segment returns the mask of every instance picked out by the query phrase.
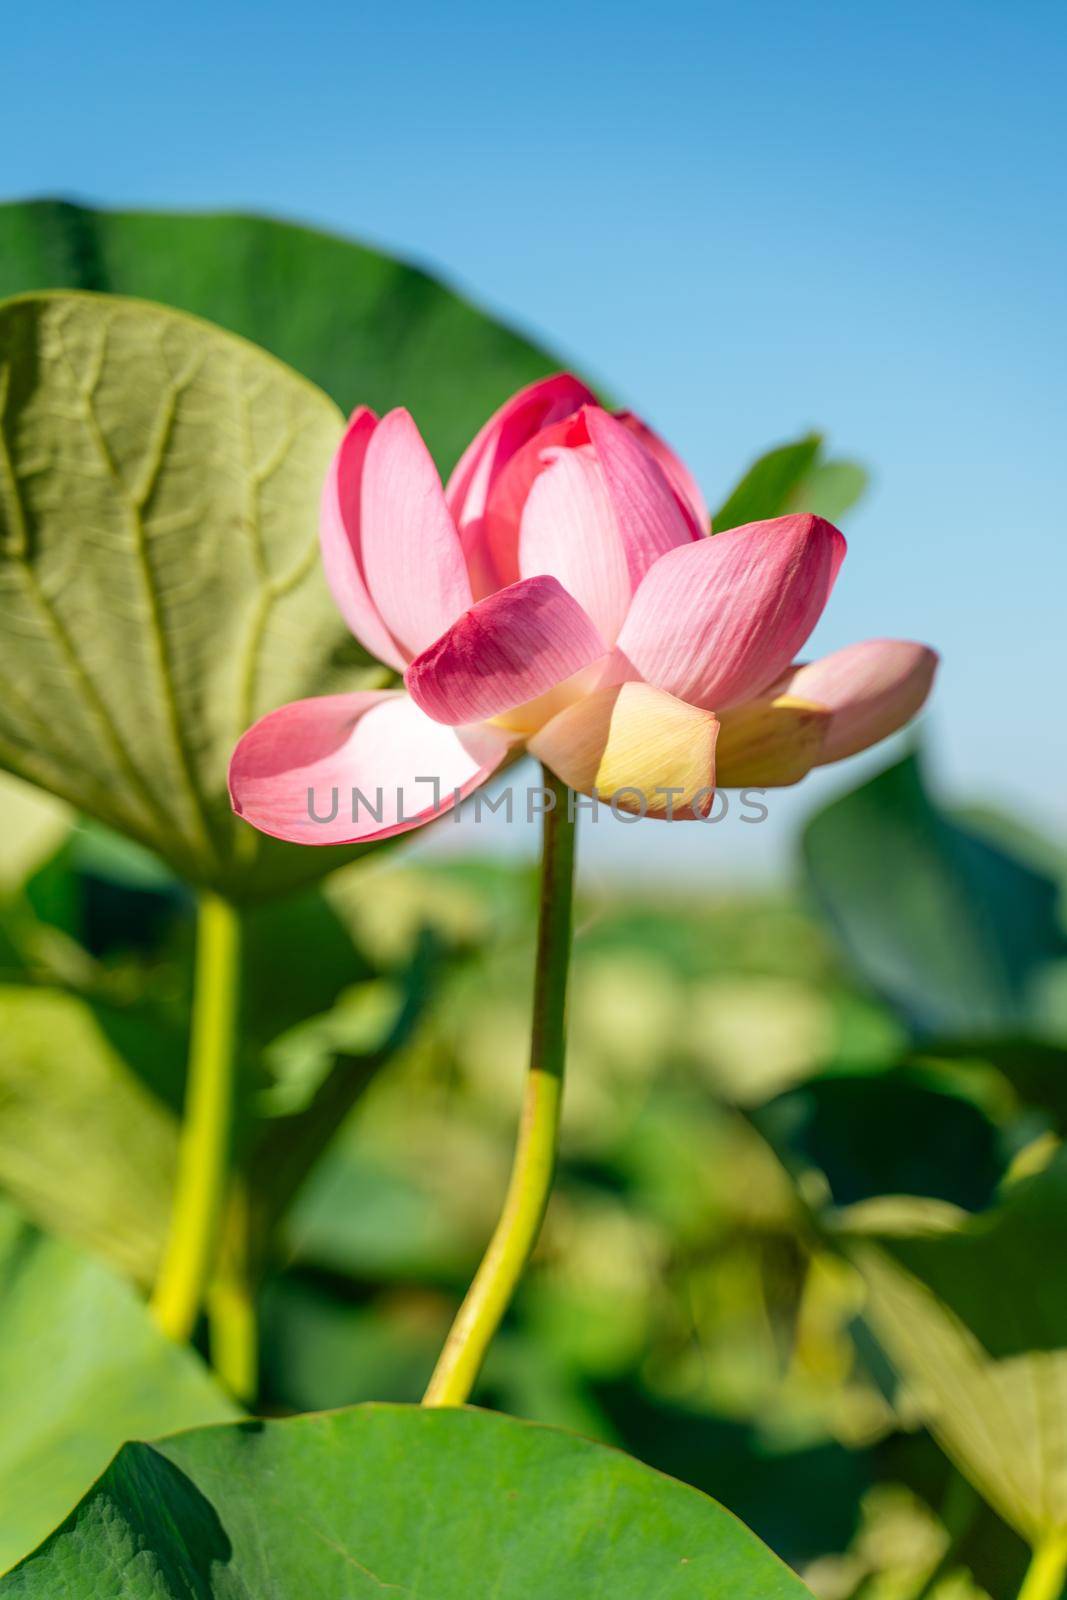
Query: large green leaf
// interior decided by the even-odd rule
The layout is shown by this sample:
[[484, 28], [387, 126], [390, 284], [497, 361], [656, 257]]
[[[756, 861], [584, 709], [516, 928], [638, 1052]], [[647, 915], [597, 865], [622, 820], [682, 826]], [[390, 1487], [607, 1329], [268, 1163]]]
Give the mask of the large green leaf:
[[367, 682], [367, 660], [353, 643], [328, 594], [318, 558], [317, 505], [321, 482], [341, 430], [341, 417], [327, 397], [250, 345], [179, 313], [105, 296], [62, 294], [13, 301], [0, 308], [0, 601], [6, 622], [0, 644], [0, 763], [152, 848], [183, 876], [237, 897], [262, 896], [336, 864], [339, 853], [276, 844], [232, 818], [226, 792], [227, 762], [238, 737], [257, 716], [285, 701]]
[[30, 201], [0, 206], [0, 296], [47, 288], [79, 288], [142, 297], [193, 312], [256, 342], [313, 380], [347, 411], [362, 402], [382, 411], [401, 404], [411, 409], [441, 466], [450, 467], [483, 421], [512, 391], [558, 366], [551, 357], [418, 269], [350, 241], [260, 217], [106, 212], [55, 201]]
[[1067, 1528], [1067, 1280], [1058, 1267], [1067, 1254], [1067, 1154], [1061, 1154], [1045, 1172], [1015, 1184], [998, 1209], [969, 1218], [942, 1211], [899, 1218], [883, 1209], [856, 1216], [848, 1247], [869, 1285], [868, 1319], [891, 1360], [906, 1381], [910, 1396], [949, 1455], [999, 1513], [1031, 1544]]
[[921, 1033], [977, 1034], [1009, 1031], [1028, 1018], [1035, 985], [1050, 962], [1067, 949], [1058, 917], [1058, 883], [1020, 856], [957, 823], [935, 804], [926, 787], [916, 756], [910, 755], [820, 811], [806, 829], [802, 848], [809, 881], [854, 966]]
[[155, 1329], [135, 1294], [102, 1266], [24, 1223], [9, 1204], [0, 1206], [0, 1532], [0, 1571], [9, 1566], [37, 1545], [75, 1505], [126, 1439], [231, 1419], [238, 1414], [194, 1355], [164, 1339]]
[[466, 1600], [477, 1594], [500, 1600], [567, 1600], [594, 1594], [680, 1600], [798, 1600], [809, 1592], [756, 1538], [712, 1500], [613, 1451], [559, 1431], [484, 1412], [372, 1405], [336, 1413], [197, 1431], [155, 1444], [128, 1444], [70, 1519], [0, 1586], [2, 1595], [48, 1598], [67, 1591], [83, 1600], [149, 1600], [249, 1596], [286, 1600], [402, 1594], [413, 1600]]

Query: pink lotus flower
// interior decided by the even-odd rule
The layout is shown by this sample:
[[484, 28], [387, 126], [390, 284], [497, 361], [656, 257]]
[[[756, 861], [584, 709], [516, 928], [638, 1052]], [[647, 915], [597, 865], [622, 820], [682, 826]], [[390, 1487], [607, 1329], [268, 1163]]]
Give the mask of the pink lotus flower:
[[923, 645], [886, 639], [857, 644], [809, 665], [792, 664], [824, 608], [846, 550], [842, 533], [816, 515], [784, 516], [711, 536], [707, 510], [690, 473], [662, 440], [630, 413], [608, 414], [578, 380], [562, 374], [534, 384], [510, 399], [474, 439], [444, 488], [410, 414], [355, 411], [322, 493], [321, 534], [326, 576], [347, 624], [369, 652], [404, 676], [405, 689], [353, 693], [297, 702], [268, 714], [240, 739], [230, 770], [234, 810], [264, 833], [301, 843], [332, 844], [383, 837], [426, 823], [484, 782], [522, 743], [573, 789], [615, 799], [620, 808], [677, 818], [707, 815], [716, 787], [792, 785], [815, 765], [839, 760], [885, 737], [913, 716], [929, 693], [937, 657]]

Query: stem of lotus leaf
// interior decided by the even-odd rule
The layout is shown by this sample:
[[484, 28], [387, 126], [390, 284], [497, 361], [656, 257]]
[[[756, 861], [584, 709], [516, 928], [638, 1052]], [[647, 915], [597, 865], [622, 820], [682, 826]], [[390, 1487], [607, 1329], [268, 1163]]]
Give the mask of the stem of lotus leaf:
[[207, 1290], [208, 1343], [212, 1367], [236, 1400], [248, 1407], [256, 1400], [259, 1384], [259, 1356], [256, 1290], [258, 1279], [251, 1200], [245, 1182], [235, 1174], [214, 1273]]
[[234, 1114], [236, 1039], [241, 941], [239, 915], [229, 903], [205, 891], [199, 899], [191, 1038], [185, 1108], [180, 1135], [170, 1229], [149, 1309], [158, 1325], [171, 1339], [187, 1343], [195, 1329], [217, 1257], [227, 1192]]
[[467, 1400], [536, 1243], [547, 1206], [555, 1171], [565, 1057], [565, 1004], [572, 935], [575, 821], [567, 788], [545, 768], [543, 783], [555, 803], [544, 815], [538, 937], [535, 975], [530, 1065], [513, 1168], [501, 1216], [484, 1257], [453, 1324], [422, 1402], [429, 1407], [460, 1406]]
[[1058, 1530], [1048, 1536], [1035, 1547], [1033, 1557], [1019, 1592], [1018, 1600], [1060, 1600], [1067, 1574], [1067, 1530]]

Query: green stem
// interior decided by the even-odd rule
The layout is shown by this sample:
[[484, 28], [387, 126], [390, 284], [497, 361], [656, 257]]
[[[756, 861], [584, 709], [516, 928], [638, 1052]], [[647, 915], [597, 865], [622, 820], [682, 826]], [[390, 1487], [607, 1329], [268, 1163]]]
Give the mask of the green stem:
[[1067, 1571], [1067, 1531], [1058, 1531], [1048, 1536], [1035, 1549], [1032, 1560], [1019, 1593], [1018, 1600], [1060, 1600]]
[[256, 1275], [251, 1208], [245, 1183], [235, 1178], [217, 1268], [207, 1291], [208, 1334], [211, 1364], [234, 1397], [244, 1405], [251, 1405], [257, 1396], [259, 1383], [258, 1325], [256, 1311]]
[[491, 1342], [501, 1322], [538, 1238], [554, 1176], [563, 1084], [565, 1044], [565, 1002], [572, 933], [573, 879], [575, 824], [567, 788], [545, 769], [543, 783], [555, 804], [544, 815], [538, 938], [535, 974], [530, 1065], [513, 1168], [501, 1216], [484, 1257], [450, 1331], [422, 1402], [433, 1407], [461, 1405], [468, 1399]]
[[227, 1185], [234, 1110], [235, 1055], [240, 949], [239, 915], [229, 903], [204, 891], [199, 900], [192, 1025], [185, 1111], [180, 1137], [170, 1230], [150, 1307], [158, 1326], [175, 1341], [187, 1342], [194, 1332], [216, 1256]]

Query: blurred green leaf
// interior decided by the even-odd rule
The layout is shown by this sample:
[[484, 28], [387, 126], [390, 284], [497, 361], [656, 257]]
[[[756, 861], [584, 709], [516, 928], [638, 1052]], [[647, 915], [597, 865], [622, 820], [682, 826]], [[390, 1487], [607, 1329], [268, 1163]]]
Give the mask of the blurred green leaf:
[[1011, 1186], [997, 1209], [968, 1218], [946, 1212], [929, 1213], [924, 1224], [902, 1215], [898, 1226], [885, 1210], [865, 1223], [857, 1215], [845, 1244], [869, 1286], [868, 1319], [890, 1359], [905, 1380], [909, 1396], [949, 1456], [990, 1503], [1030, 1544], [1067, 1527], [1067, 1280], [1057, 1267], [1067, 1253], [1067, 1153], [1062, 1153], [1044, 1172]]
[[[1047, 1112], [1059, 1137], [1067, 1137], [1067, 1048], [1022, 1036], [969, 1040], [936, 1040], [918, 1057], [938, 1067], [947, 1066], [974, 1078], [976, 1074], [992, 1072], [1008, 1082], [1018, 1101], [1017, 1109], [1025, 1116], [1031, 1112]], [[1028, 1130], [1024, 1121], [1022, 1138]]]
[[778, 447], [757, 458], [721, 506], [712, 515], [712, 526], [717, 533], [735, 526], [784, 514], [793, 497], [815, 465], [822, 446], [822, 435], [813, 433], [797, 441]]
[[491, 412], [516, 389], [558, 367], [551, 356], [415, 267], [353, 242], [294, 225], [254, 216], [108, 212], [49, 199], [0, 205], [0, 296], [57, 288], [100, 290], [152, 300], [201, 316], [259, 344], [317, 384], [347, 412], [362, 403], [382, 412], [400, 404], [410, 408], [441, 467], [448, 469]]
[[990, 1203], [1006, 1163], [997, 1128], [978, 1106], [954, 1091], [932, 1071], [916, 1067], [902, 1067], [884, 1072], [853, 1075], [837, 1073], [816, 1077], [749, 1113], [756, 1126], [797, 1178], [815, 1169], [825, 1177], [832, 1203], [842, 1207], [880, 1195], [906, 1194], [941, 1199], [975, 1211]]
[[317, 888], [248, 908], [243, 917], [243, 1037], [261, 1048], [287, 1030], [329, 1011], [342, 990], [378, 975], [340, 917]]
[[288, 1114], [267, 1121], [257, 1130], [247, 1164], [248, 1174], [268, 1227], [273, 1227], [287, 1211], [312, 1170], [376, 1075], [408, 1042], [434, 989], [440, 954], [437, 941], [428, 934], [421, 938], [407, 967], [391, 981], [368, 982], [341, 995], [332, 1010], [302, 1026], [295, 1041], [292, 1035], [274, 1048], [297, 1045], [298, 1064], [311, 1086], [302, 1102]]
[[[184, 1028], [173, 1028], [148, 1004], [113, 1005], [51, 988], [0, 986], [0, 1182], [41, 1224], [95, 1250], [137, 1281], [151, 1282], [168, 1218], [178, 1116], [183, 1100], [187, 1041]], [[383, 979], [335, 996], [339, 972], [322, 974], [327, 987], [317, 998], [338, 1003], [277, 1044], [301, 1055], [295, 1067], [308, 1083], [276, 1086], [284, 1112], [259, 1120], [247, 1117], [248, 1104], [263, 1105], [260, 1057], [253, 1051], [244, 1062], [243, 1169], [253, 1188], [258, 1223], [269, 1231], [279, 1221], [310, 1170], [375, 1075], [406, 1042], [434, 988], [436, 945], [423, 939], [410, 962], [391, 983]], [[375, 994], [386, 1001], [374, 1017], [366, 1014]], [[298, 996], [311, 992], [297, 969]]]
[[855, 969], [894, 1006], [916, 1032], [975, 1035], [1010, 1031], [1028, 1018], [1032, 987], [1044, 968], [1067, 949], [1058, 917], [1058, 884], [1025, 861], [957, 824], [930, 798], [916, 755], [910, 755], [828, 806], [808, 824], [802, 844], [809, 884]]
[[35, 788], [0, 773], [0, 898], [20, 887], [33, 872], [58, 849], [69, 832], [72, 816], [66, 806]]
[[[1031, 1556], [1026, 1542], [1002, 1520], [946, 1457], [927, 1430], [911, 1430], [895, 1433], [876, 1448], [877, 1475], [883, 1483], [905, 1485], [939, 1518], [949, 1542], [942, 1551], [940, 1570], [945, 1577], [962, 1570], [969, 1571], [980, 1588], [988, 1595], [1015, 1600]], [[940, 1592], [946, 1600], [958, 1592], [948, 1583]]]
[[818, 460], [788, 498], [787, 509], [792, 512], [810, 512], [836, 523], [866, 494], [869, 480], [866, 470], [857, 463], [844, 460]]
[[73, 864], [77, 870], [107, 880], [116, 885], [133, 890], [168, 892], [175, 888], [175, 879], [157, 857], [130, 839], [90, 820], [82, 820], [72, 840]]
[[185, 1041], [143, 1014], [99, 1006], [56, 990], [0, 987], [0, 1183], [37, 1222], [101, 1254], [126, 1273], [146, 1283], [151, 1278], [169, 1210], [169, 1188], [176, 1142], [175, 1117], [130, 1065], [130, 1056], [145, 1063], [161, 1078], [182, 1079]]
[[152, 1445], [128, 1444], [71, 1518], [0, 1587], [3, 1595], [53, 1599], [65, 1587], [86, 1600], [188, 1594], [208, 1598], [244, 1593], [296, 1600], [315, 1595], [373, 1596], [390, 1589], [431, 1600], [467, 1600], [476, 1592], [503, 1600], [564, 1600], [597, 1592], [663, 1600], [717, 1596], [737, 1600], [799, 1600], [809, 1592], [748, 1530], [710, 1499], [613, 1451], [555, 1430], [473, 1410], [371, 1406], [325, 1415], [196, 1431]]
[[719, 533], [733, 527], [794, 512], [811, 512], [837, 521], [865, 492], [868, 474], [855, 463], [822, 459], [823, 436], [813, 433], [797, 441], [773, 449], [756, 460], [712, 518], [713, 529]]
[[7, 690], [0, 708], [0, 763], [155, 851], [182, 876], [238, 898], [261, 897], [321, 873], [352, 852], [300, 849], [264, 839], [231, 815], [226, 786], [227, 763], [236, 740], [257, 716], [285, 701], [369, 682], [373, 676], [336, 612], [319, 566], [316, 509], [321, 482], [341, 428], [341, 416], [324, 395], [253, 347], [178, 313], [105, 296], [61, 294], [7, 302], [0, 310], [0, 595], [7, 620], [0, 655]]
[[0, 1571], [37, 1546], [89, 1488], [125, 1439], [233, 1419], [237, 1410], [214, 1384], [196, 1356], [159, 1335], [133, 1291], [94, 1261], [30, 1226], [8, 1204], [0, 1204], [0, 1408], [4, 1421], [0, 1436]]
[[297, 1194], [286, 1228], [286, 1239], [297, 1258], [356, 1281], [379, 1278], [388, 1282], [453, 1280], [459, 1286], [470, 1270], [472, 1252], [465, 1238], [458, 1238], [455, 1218], [443, 1212], [433, 1186], [424, 1175], [397, 1171], [345, 1130], [316, 1165], [306, 1186]]
[[64, 871], [55, 864], [64, 861], [73, 814], [67, 806], [35, 788], [0, 772], [0, 980], [21, 980], [46, 972], [53, 976], [61, 970], [68, 977], [85, 961], [70, 944], [71, 902]]
[[275, 1278], [267, 1285], [262, 1300], [261, 1342], [263, 1365], [263, 1396], [272, 1409], [307, 1411], [331, 1410], [367, 1400], [416, 1402], [420, 1399], [448, 1331], [452, 1308], [444, 1296], [418, 1289], [391, 1288], [378, 1293], [324, 1273], [298, 1269]]

